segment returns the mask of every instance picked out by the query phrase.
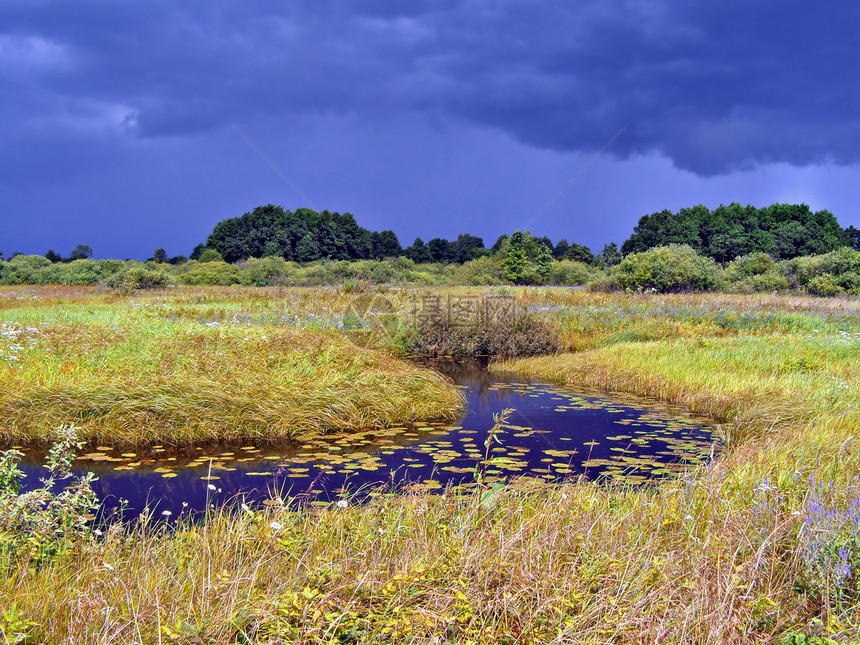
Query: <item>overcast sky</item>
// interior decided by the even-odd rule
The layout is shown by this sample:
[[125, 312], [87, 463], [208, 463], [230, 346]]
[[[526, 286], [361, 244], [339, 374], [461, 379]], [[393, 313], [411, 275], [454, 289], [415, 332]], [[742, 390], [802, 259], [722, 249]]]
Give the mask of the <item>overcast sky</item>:
[[835, 213], [841, 224], [860, 226], [857, 204], [860, 181], [860, 3], [844, 1], [528, 0], [319, 0], [277, 3], [267, 0], [1, 0], [0, 5], [0, 252], [44, 253], [49, 247], [67, 255], [76, 244], [90, 244], [97, 257], [148, 257], [157, 246], [184, 256], [221, 220], [269, 203], [353, 213], [361, 225], [374, 230], [393, 229], [405, 247], [417, 236], [454, 238], [463, 231], [483, 237], [488, 246], [500, 235], [527, 226], [533, 233], [587, 244], [597, 251], [608, 241], [624, 241], [641, 215], [698, 204], [800, 202]]

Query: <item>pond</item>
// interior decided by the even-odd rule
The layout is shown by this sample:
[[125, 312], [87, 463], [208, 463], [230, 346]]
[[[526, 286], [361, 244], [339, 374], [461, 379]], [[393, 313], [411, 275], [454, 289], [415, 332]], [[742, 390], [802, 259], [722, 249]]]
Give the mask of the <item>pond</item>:
[[[93, 486], [109, 513], [123, 507], [126, 518], [138, 515], [147, 505], [157, 514], [167, 510], [175, 516], [233, 499], [270, 504], [297, 496], [312, 504], [325, 504], [344, 495], [372, 495], [384, 490], [442, 490], [448, 486], [474, 487], [476, 467], [482, 468], [487, 481], [527, 476], [553, 482], [582, 476], [635, 485], [681, 471], [711, 458], [717, 435], [708, 423], [639, 399], [572, 391], [517, 376], [487, 371], [485, 361], [427, 360], [427, 364], [451, 377], [466, 393], [469, 405], [457, 423], [427, 423], [330, 435], [304, 444], [258, 445], [210, 445], [185, 448], [154, 446], [139, 450], [87, 447], [74, 461], [75, 475], [91, 471], [99, 477]], [[22, 464], [30, 488], [43, 476], [43, 452], [27, 449]], [[493, 415], [512, 408], [507, 425], [487, 449], [484, 444], [494, 423]]]

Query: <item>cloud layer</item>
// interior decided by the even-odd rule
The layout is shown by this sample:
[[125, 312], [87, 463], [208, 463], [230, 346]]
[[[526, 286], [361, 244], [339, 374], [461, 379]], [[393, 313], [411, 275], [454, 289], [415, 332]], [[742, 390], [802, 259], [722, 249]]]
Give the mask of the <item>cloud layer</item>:
[[123, 141], [193, 136], [265, 118], [289, 122], [304, 116], [330, 114], [383, 123], [397, 115], [411, 114], [427, 123], [464, 122], [496, 130], [532, 147], [567, 152], [594, 152], [622, 127], [628, 127], [610, 150], [619, 158], [660, 153], [680, 168], [706, 176], [778, 162], [799, 165], [823, 163], [855, 164], [860, 156], [860, 90], [856, 36], [860, 28], [860, 4], [845, 2], [818, 3], [798, 0], [704, 3], [646, 0], [531, 3], [523, 0], [422, 1], [418, 2], [326, 0], [301, 5], [247, 0], [153, 0], [121, 3], [11, 0], [0, 5], [0, 117], [12, 133], [0, 144], [1, 166], [16, 165], [54, 145], [96, 157], [104, 147], [122, 147]]

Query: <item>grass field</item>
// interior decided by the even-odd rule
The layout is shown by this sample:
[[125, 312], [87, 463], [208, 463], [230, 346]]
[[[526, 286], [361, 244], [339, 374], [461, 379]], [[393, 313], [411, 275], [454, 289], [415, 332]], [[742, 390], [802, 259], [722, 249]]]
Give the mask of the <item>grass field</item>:
[[[26, 642], [511, 643], [860, 643], [860, 302], [856, 300], [752, 296], [630, 296], [536, 289], [512, 292], [517, 301], [555, 326], [569, 353], [498, 365], [565, 384], [637, 393], [678, 403], [719, 420], [727, 446], [708, 466], [651, 487], [607, 487], [579, 480], [554, 487], [523, 479], [501, 489], [470, 493], [383, 495], [360, 507], [348, 499], [323, 509], [278, 504], [260, 509], [214, 509], [205, 522], [167, 531], [156, 517], [133, 528], [116, 527], [61, 540], [57, 554], [36, 564], [4, 546], [1, 633], [30, 635]], [[149, 301], [125, 322], [143, 329], [189, 329], [231, 353], [222, 370], [253, 363], [239, 349], [260, 352], [262, 339], [244, 340], [247, 328], [224, 329], [229, 319], [283, 312], [269, 294], [243, 303], [240, 292], [173, 293], [165, 302]], [[74, 326], [82, 315], [97, 317], [103, 330], [119, 325], [109, 316], [114, 296], [83, 294], [76, 311], [43, 295], [36, 308], [19, 302], [0, 311], [4, 324]], [[350, 335], [333, 320], [313, 322], [346, 295], [328, 291], [314, 303], [313, 291], [288, 292], [295, 321], [272, 326], [285, 338], [325, 338], [338, 358]], [[124, 347], [151, 357], [153, 344]], [[137, 357], [132, 364], [144, 369], [149, 362]]]

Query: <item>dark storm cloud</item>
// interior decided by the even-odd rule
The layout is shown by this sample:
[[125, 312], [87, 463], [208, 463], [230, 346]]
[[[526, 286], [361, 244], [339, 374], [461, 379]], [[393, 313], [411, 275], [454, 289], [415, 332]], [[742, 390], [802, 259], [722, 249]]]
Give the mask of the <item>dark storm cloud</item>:
[[12, 0], [0, 6], [0, 80], [4, 97], [0, 115], [16, 134], [0, 144], [0, 152], [7, 160], [28, 142], [55, 138], [67, 146], [81, 138], [133, 137], [140, 140], [191, 135], [261, 118], [286, 119], [308, 114], [347, 114], [380, 121], [405, 112], [427, 119], [459, 119], [499, 130], [528, 145], [561, 151], [595, 151], [622, 126], [629, 126], [610, 151], [621, 158], [654, 152], [668, 156], [677, 166], [705, 175], [779, 161], [800, 165], [831, 161], [847, 165], [858, 161], [860, 126], [857, 38], [860, 5], [846, 2], [779, 1], [706, 3], [645, 1], [546, 2], [504, 1], [324, 1], [280, 7], [265, 1], [110, 2], [49, 0], [26, 2]]

